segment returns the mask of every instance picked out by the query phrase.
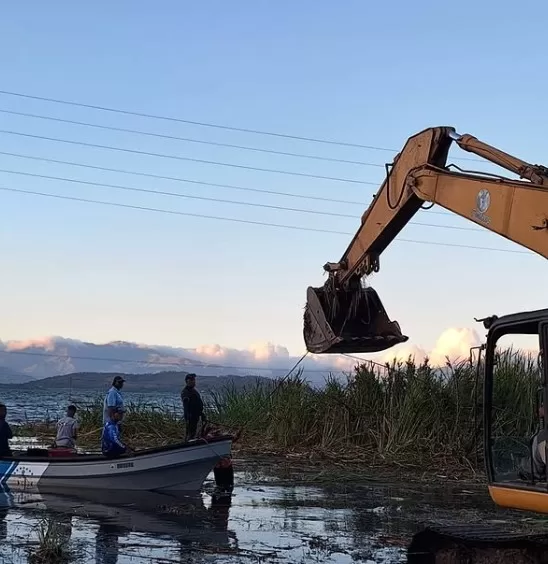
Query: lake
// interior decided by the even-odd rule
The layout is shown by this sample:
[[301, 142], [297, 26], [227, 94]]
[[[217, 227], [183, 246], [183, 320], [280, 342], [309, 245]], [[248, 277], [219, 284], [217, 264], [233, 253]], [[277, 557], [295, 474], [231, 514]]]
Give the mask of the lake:
[[[6, 404], [8, 411], [8, 423], [21, 423], [27, 421], [33, 421], [49, 419], [57, 419], [64, 415], [67, 407], [71, 403], [78, 405], [88, 404], [103, 396], [102, 392], [95, 390], [90, 391], [76, 390], [33, 390], [5, 387], [0, 390], [0, 402]], [[178, 410], [182, 413], [180, 390], [175, 392], [122, 392], [126, 402], [146, 403], [151, 405], [162, 406]]]
[[[369, 477], [358, 483], [345, 483], [344, 477], [322, 484], [323, 474], [321, 467], [300, 469], [296, 462], [254, 462], [235, 459], [235, 488], [232, 498], [216, 501], [211, 495], [214, 477], [209, 477], [201, 494], [185, 498], [172, 498], [164, 494], [144, 493], [76, 492], [46, 491], [19, 493], [0, 487], [0, 563], [27, 564], [29, 551], [35, 544], [40, 530], [49, 520], [55, 523], [65, 543], [74, 553], [74, 562], [85, 564], [150, 564], [200, 563], [329, 564], [374, 563], [392, 564], [406, 562], [406, 547], [414, 533], [426, 524], [477, 523], [503, 522], [528, 527], [532, 515], [498, 509], [491, 503], [485, 487], [454, 484], [450, 486], [384, 483], [380, 473], [377, 482], [371, 479], [371, 469], [366, 469]], [[0, 399], [7, 404], [11, 422], [60, 416], [69, 401], [77, 401], [76, 395], [69, 399], [67, 392], [35, 393], [4, 389]], [[146, 401], [179, 407], [178, 394], [128, 395], [127, 401]]]
[[23, 493], [0, 491], [0, 562], [28, 563], [28, 553], [47, 517], [56, 523], [65, 544], [74, 551], [74, 562], [85, 564], [173, 563], [204, 564], [210, 563], [327, 564], [375, 563], [392, 564], [406, 562], [406, 546], [414, 532], [425, 523], [484, 523], [505, 521], [514, 524], [527, 519], [526, 515], [495, 509], [483, 488], [448, 487], [368, 483], [347, 485], [343, 483], [318, 485], [311, 474], [308, 482], [295, 484], [286, 472], [269, 464], [268, 469], [249, 465], [244, 461], [235, 459], [235, 488], [233, 497], [216, 501], [208, 494], [213, 490], [212, 476], [206, 483], [202, 494], [186, 498], [172, 498], [166, 494], [109, 492], [68, 495], [61, 492]]

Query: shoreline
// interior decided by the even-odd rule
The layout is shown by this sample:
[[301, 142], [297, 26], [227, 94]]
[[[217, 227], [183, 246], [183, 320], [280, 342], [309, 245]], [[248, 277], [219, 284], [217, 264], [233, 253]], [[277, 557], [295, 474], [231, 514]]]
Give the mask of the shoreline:
[[[486, 483], [484, 469], [474, 469], [471, 464], [460, 464], [450, 457], [436, 458], [430, 459], [420, 465], [409, 461], [405, 463], [393, 456], [389, 458], [372, 454], [370, 450], [346, 445], [336, 450], [332, 449], [302, 446], [296, 447], [279, 447], [271, 441], [263, 440], [244, 432], [233, 444], [232, 451], [234, 460], [243, 465], [242, 471], [252, 471], [267, 467], [270, 473], [274, 467], [276, 472], [300, 484], [311, 483], [335, 483], [343, 480], [347, 483], [375, 483], [382, 482], [423, 484], [427, 483], [461, 485], [478, 485]], [[47, 421], [13, 425], [14, 437], [19, 440], [36, 440], [45, 444], [52, 442], [55, 436], [55, 422]], [[184, 425], [180, 426], [181, 433], [176, 435], [172, 432], [164, 434], [136, 433], [132, 428], [128, 428], [128, 443], [137, 448], [146, 448], [152, 444], [157, 445], [182, 441]], [[91, 428], [87, 425], [81, 429], [78, 445], [82, 448], [90, 447], [94, 449], [99, 447], [100, 435], [100, 427]]]
[[381, 463], [373, 461], [369, 463], [359, 460], [350, 459], [340, 462], [324, 458], [312, 457], [306, 452], [296, 452], [280, 453], [268, 452], [260, 453], [255, 449], [250, 449], [245, 447], [233, 448], [233, 460], [235, 471], [254, 472], [276, 474], [284, 481], [289, 480], [297, 484], [362, 484], [393, 483], [398, 485], [409, 484], [428, 484], [477, 487], [486, 486], [486, 476], [483, 472], [461, 469], [457, 471], [446, 471], [441, 467], [426, 470], [411, 466], [405, 466], [392, 462]]

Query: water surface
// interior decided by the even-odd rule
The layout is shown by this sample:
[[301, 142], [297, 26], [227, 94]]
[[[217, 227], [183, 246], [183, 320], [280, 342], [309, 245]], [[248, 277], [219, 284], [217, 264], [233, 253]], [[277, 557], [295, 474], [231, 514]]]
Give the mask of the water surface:
[[[236, 473], [236, 486], [232, 497], [217, 499], [211, 495], [213, 489], [212, 476], [208, 479], [201, 494], [189, 497], [172, 497], [164, 494], [146, 493], [64, 492], [46, 491], [21, 493], [12, 491], [3, 491], [0, 507], [0, 562], [28, 563], [28, 551], [34, 546], [40, 526], [46, 526], [48, 518], [56, 523], [66, 543], [75, 553], [75, 562], [113, 564], [137, 563], [220, 563], [231, 564], [246, 562], [309, 564], [323, 562], [335, 564], [366, 563], [398, 563], [406, 561], [405, 548], [414, 532], [426, 523], [450, 524], [456, 522], [505, 522], [530, 526], [531, 516], [495, 508], [482, 488], [398, 485], [371, 483], [347, 485], [340, 483], [329, 485], [295, 484], [269, 469], [241, 470]], [[245, 468], [245, 461], [235, 461], [236, 467]]]
[[[397, 484], [370, 481], [371, 469], [364, 473], [364, 478], [350, 483], [344, 477], [344, 468], [323, 485], [318, 483], [324, 473], [319, 469], [300, 472], [293, 463], [254, 462], [235, 460], [236, 486], [232, 498], [217, 500], [211, 496], [213, 484], [211, 475], [199, 496], [176, 498], [153, 493], [71, 492], [17, 492], [0, 489], [0, 563], [27, 564], [29, 551], [35, 548], [40, 529], [56, 522], [57, 533], [74, 554], [73, 562], [112, 564], [140, 563], [171, 564], [182, 562], [192, 564], [216, 562], [221, 564], [252, 563], [303, 564], [398, 563], [406, 561], [405, 549], [413, 534], [426, 524], [503, 522], [515, 528], [544, 528], [547, 522], [530, 514], [502, 510], [492, 505], [485, 487], [412, 484], [403, 477]], [[8, 407], [10, 422], [49, 417], [54, 419], [62, 414], [68, 402], [89, 399], [80, 391], [70, 396], [68, 391], [31, 393], [27, 391], [3, 389], [0, 398]], [[179, 408], [178, 394], [127, 394], [126, 401], [144, 401]]]

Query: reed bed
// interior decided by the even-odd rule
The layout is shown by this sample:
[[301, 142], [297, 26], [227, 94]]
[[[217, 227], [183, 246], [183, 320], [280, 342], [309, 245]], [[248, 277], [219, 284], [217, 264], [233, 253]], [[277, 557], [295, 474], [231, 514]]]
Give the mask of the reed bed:
[[[258, 385], [241, 392], [229, 388], [214, 396], [214, 411], [219, 421], [228, 426], [244, 428], [246, 445], [259, 451], [268, 449], [281, 453], [294, 452], [345, 463], [390, 464], [405, 467], [424, 467], [432, 463], [439, 469], [456, 467], [482, 470], [482, 378], [474, 364], [468, 361], [453, 364], [449, 362], [441, 369], [432, 367], [427, 361], [421, 364], [410, 361], [380, 367], [361, 365], [343, 381], [330, 377], [323, 388], [312, 388], [298, 375], [277, 383], [273, 390]], [[537, 420], [534, 411], [536, 391], [540, 384], [540, 374], [536, 357], [509, 349], [498, 354], [494, 388], [494, 437], [500, 441], [503, 437], [527, 439], [533, 431]]]
[[[208, 410], [209, 420], [230, 429], [243, 431], [236, 448], [259, 454], [280, 454], [334, 461], [341, 464], [393, 465], [403, 467], [467, 468], [475, 471], [482, 468], [482, 379], [472, 362], [449, 363], [442, 369], [432, 367], [427, 361], [421, 364], [410, 361], [380, 367], [362, 365], [342, 380], [329, 377], [323, 387], [311, 387], [299, 373], [268, 385], [259, 383], [241, 390], [229, 386], [213, 394]], [[494, 393], [494, 436], [499, 437], [528, 437], [533, 431], [535, 423], [535, 394], [540, 384], [540, 374], [536, 357], [509, 349], [498, 354], [496, 367]], [[181, 410], [129, 403], [124, 424], [124, 436], [133, 446], [148, 446], [180, 441], [185, 436]], [[78, 415], [81, 422], [80, 445], [98, 445], [102, 418], [102, 397], [79, 408]], [[22, 431], [44, 437], [53, 435], [53, 423], [26, 426]]]

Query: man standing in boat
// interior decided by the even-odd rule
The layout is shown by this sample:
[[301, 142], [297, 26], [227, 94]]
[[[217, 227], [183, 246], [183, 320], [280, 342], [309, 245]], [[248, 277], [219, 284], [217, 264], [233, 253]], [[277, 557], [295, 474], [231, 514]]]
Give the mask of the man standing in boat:
[[196, 388], [196, 374], [190, 373], [185, 376], [185, 382], [186, 384], [181, 393], [181, 398], [183, 406], [185, 423], [186, 423], [186, 440], [190, 440], [196, 437], [198, 422], [202, 419], [202, 425], [205, 425], [207, 421], [204, 412], [204, 406], [200, 394]]
[[124, 403], [121, 391], [125, 381], [123, 377], [119, 375], [116, 375], [113, 380], [112, 386], [107, 393], [104, 400], [103, 419], [103, 427], [108, 421], [112, 421], [114, 415], [117, 410], [124, 408]]
[[6, 420], [7, 413], [7, 409], [4, 404], [0, 404], [0, 457], [8, 457], [12, 456], [12, 452], [9, 444], [9, 440], [13, 438], [13, 434], [11, 429], [9, 425]]

